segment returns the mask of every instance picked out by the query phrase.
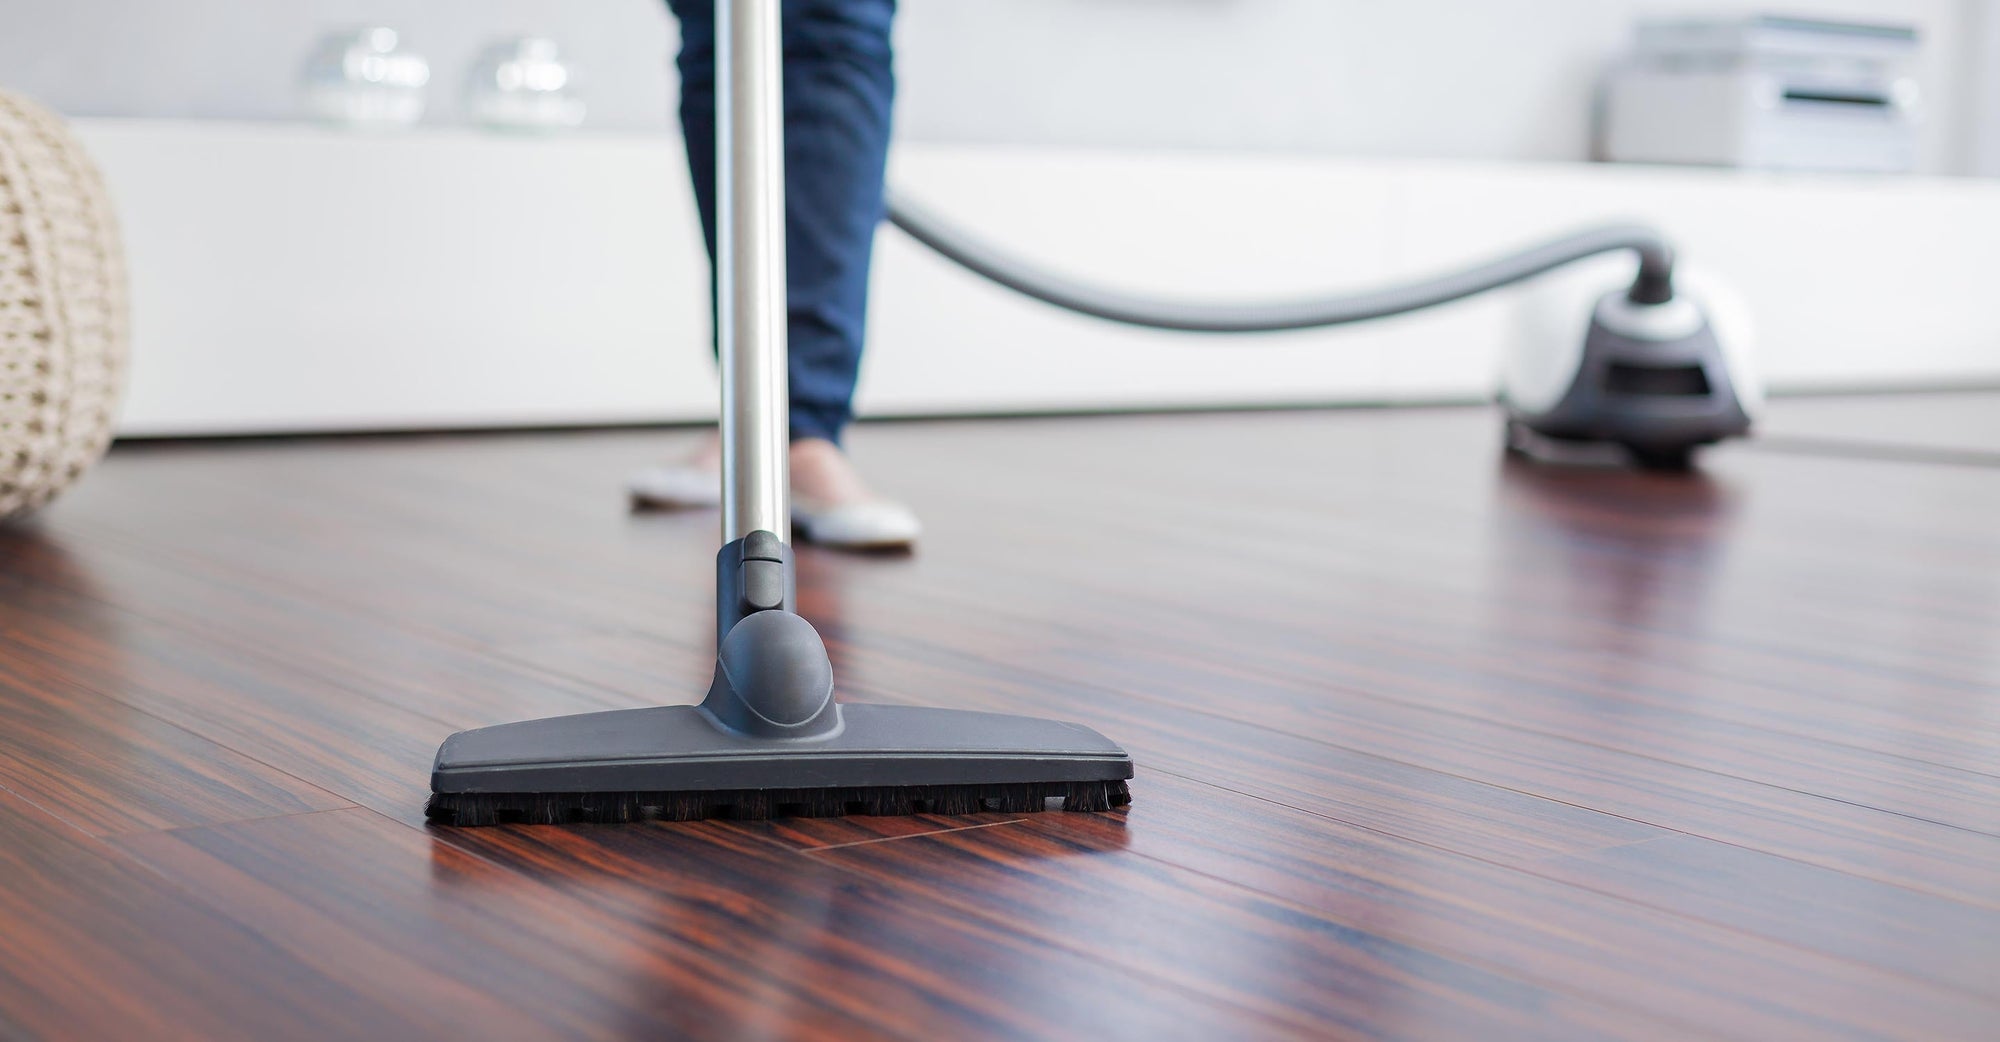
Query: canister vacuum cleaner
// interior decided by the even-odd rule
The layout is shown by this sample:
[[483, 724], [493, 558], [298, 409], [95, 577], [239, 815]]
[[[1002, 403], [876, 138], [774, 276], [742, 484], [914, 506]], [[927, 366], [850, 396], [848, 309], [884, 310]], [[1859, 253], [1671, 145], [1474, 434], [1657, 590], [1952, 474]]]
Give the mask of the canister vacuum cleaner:
[[1703, 303], [1677, 280], [1675, 251], [1662, 234], [1642, 225], [1618, 225], [1589, 229], [1439, 276], [1362, 292], [1253, 304], [1189, 304], [1079, 285], [970, 237], [904, 195], [891, 192], [887, 213], [892, 224], [944, 257], [1000, 285], [1052, 306], [1117, 323], [1185, 333], [1234, 334], [1276, 332], [1340, 326], [1421, 311], [1531, 280], [1554, 270], [1606, 254], [1629, 253], [1637, 258], [1637, 277], [1602, 294], [1587, 315], [1537, 315], [1531, 332], [1514, 338], [1505, 357], [1499, 396], [1507, 417], [1509, 449], [1528, 450], [1538, 443], [1619, 445], [1639, 467], [1667, 470], [1686, 469], [1699, 447], [1748, 433], [1762, 394], [1747, 357], [1747, 323], [1726, 302]]
[[[674, 704], [495, 725], [450, 735], [434, 758], [427, 817], [437, 825], [556, 824], [800, 815], [1027, 812], [1059, 800], [1064, 811], [1104, 812], [1127, 804], [1134, 764], [1128, 752], [1087, 727], [1067, 722], [952, 709], [839, 703], [831, 662], [816, 628], [799, 614], [789, 520], [784, 203], [778, 0], [718, 0], [718, 303], [721, 374], [723, 545], [716, 559], [716, 666], [705, 698], [697, 705]], [[1243, 333], [1333, 326], [1427, 309], [1520, 282], [1586, 258], [1623, 251], [1637, 255], [1637, 277], [1600, 299], [1578, 338], [1558, 337], [1510, 361], [1503, 395], [1511, 425], [1544, 438], [1622, 444], [1644, 466], [1684, 466], [1695, 447], [1748, 431], [1753, 399], [1723, 325], [1676, 285], [1674, 252], [1659, 234], [1641, 227], [1599, 228], [1419, 283], [1348, 295], [1257, 305], [1191, 305], [1156, 301], [1077, 286], [994, 251], [896, 197], [889, 208], [894, 224], [960, 265], [1033, 298], [1099, 318], [1168, 330]]]

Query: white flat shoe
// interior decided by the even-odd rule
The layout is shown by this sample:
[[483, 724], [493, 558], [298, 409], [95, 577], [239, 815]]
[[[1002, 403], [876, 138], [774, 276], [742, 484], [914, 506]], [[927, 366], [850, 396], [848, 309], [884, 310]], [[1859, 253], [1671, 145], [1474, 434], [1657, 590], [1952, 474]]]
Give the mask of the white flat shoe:
[[716, 507], [721, 503], [720, 478], [714, 470], [680, 463], [668, 463], [645, 468], [631, 475], [626, 486], [635, 505], [661, 509], [687, 509]]
[[884, 500], [872, 500], [826, 508], [794, 495], [792, 518], [796, 538], [826, 547], [855, 550], [890, 550], [911, 548], [921, 533], [921, 525], [913, 511], [901, 504]]

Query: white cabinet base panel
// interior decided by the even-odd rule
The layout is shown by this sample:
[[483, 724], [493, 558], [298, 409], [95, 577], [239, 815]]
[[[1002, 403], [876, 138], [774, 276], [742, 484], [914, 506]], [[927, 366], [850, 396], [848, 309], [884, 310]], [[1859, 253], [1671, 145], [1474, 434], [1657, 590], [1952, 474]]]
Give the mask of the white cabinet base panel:
[[[130, 436], [619, 423], [703, 419], [715, 412], [704, 260], [678, 141], [670, 135], [509, 139], [459, 131], [367, 136], [301, 126], [198, 122], [79, 120], [79, 130], [109, 177], [129, 241], [135, 315], [133, 376], [121, 431]], [[2000, 311], [1989, 302], [2000, 259], [2000, 185], [1972, 181], [1757, 175], [1713, 171], [906, 146], [896, 156], [895, 182], [1002, 245], [1090, 280], [1142, 291], [1225, 299], [1300, 294], [1438, 269], [1597, 219], [1646, 218], [1680, 238], [1691, 261], [1740, 290], [1755, 310], [1768, 380], [1777, 391], [2000, 381]], [[1261, 337], [1205, 337], [1136, 331], [1054, 311], [984, 284], [886, 229], [879, 240], [871, 337], [859, 408], [872, 416], [1466, 399], [1487, 395], [1514, 304], [1507, 295], [1358, 329]]]

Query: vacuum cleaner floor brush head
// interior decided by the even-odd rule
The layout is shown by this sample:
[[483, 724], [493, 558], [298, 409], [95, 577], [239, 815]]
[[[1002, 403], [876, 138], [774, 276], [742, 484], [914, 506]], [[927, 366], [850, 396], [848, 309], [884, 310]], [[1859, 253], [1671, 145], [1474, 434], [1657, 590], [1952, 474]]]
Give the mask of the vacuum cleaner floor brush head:
[[427, 816], [436, 823], [461, 826], [772, 817], [1040, 811], [1055, 797], [1070, 811], [1105, 811], [1129, 803], [1130, 756], [1088, 727], [1009, 715], [926, 708], [852, 704], [828, 706], [837, 722], [823, 738], [785, 740], [737, 733], [701, 706], [674, 706], [610, 712], [500, 725], [453, 735], [439, 748]]
[[1104, 811], [1128, 804], [1131, 756], [1089, 727], [1060, 721], [954, 709], [841, 703], [835, 699], [833, 670], [823, 642], [810, 622], [787, 609], [793, 595], [790, 551], [772, 532], [760, 531], [726, 545], [718, 556], [718, 629], [724, 633], [707, 697], [699, 704], [620, 710], [496, 725], [450, 735], [434, 759], [429, 821], [458, 826], [813, 816], [1038, 811], [1056, 797], [1067, 811]]

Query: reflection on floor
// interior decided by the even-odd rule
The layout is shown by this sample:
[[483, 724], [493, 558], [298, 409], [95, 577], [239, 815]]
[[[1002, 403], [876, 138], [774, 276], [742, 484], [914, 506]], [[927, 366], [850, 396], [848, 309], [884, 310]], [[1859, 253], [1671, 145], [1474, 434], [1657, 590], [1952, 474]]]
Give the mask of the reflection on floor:
[[687, 441], [687, 431], [130, 446], [38, 521], [0, 538], [0, 1037], [260, 1038], [903, 1037], [1990, 1038], [2000, 1007], [2000, 471], [1975, 464], [2000, 427], [1953, 426], [1955, 457], [1926, 461], [1897, 432], [1935, 428], [1936, 400], [1885, 398], [1839, 404], [1848, 452], [1778, 440], [1712, 452], [1702, 475], [1662, 476], [1502, 461], [1495, 416], [1480, 410], [1355, 411], [884, 425], [855, 434], [862, 462], [925, 515], [929, 541], [912, 557], [801, 556], [802, 608], [830, 638], [845, 698], [1026, 712], [1081, 720], [1127, 745], [1142, 765], [1127, 812], [435, 831], [420, 822], [430, 754], [450, 730], [531, 716], [696, 699], [707, 683], [713, 515], [628, 515], [617, 493], [622, 473]]

